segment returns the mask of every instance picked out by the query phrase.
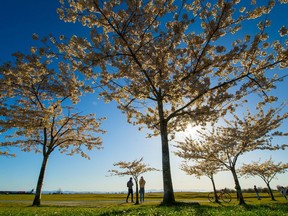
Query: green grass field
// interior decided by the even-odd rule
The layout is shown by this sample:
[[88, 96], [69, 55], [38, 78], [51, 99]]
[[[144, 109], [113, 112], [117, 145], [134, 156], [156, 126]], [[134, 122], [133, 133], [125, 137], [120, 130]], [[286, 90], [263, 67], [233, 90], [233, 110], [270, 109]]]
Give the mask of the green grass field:
[[211, 215], [247, 215], [268, 216], [272, 215], [281, 216], [286, 215], [288, 211], [288, 202], [277, 192], [275, 192], [275, 197], [277, 201], [271, 201], [271, 198], [262, 193], [262, 200], [257, 200], [254, 193], [244, 193], [245, 200], [247, 204], [246, 206], [239, 206], [234, 194], [232, 194], [232, 200], [229, 204], [224, 203], [218, 204], [209, 202], [207, 198], [207, 193], [187, 192], [177, 192], [175, 195], [178, 204], [170, 207], [160, 205], [162, 200], [162, 193], [147, 193], [144, 204], [137, 205], [125, 202], [126, 194], [70, 194], [48, 195], [42, 195], [41, 207], [31, 207], [34, 195], [0, 195], [0, 215], [36, 215], [40, 216], [45, 215], [111, 215], [179, 215], [183, 216], [204, 215], [202, 216]]

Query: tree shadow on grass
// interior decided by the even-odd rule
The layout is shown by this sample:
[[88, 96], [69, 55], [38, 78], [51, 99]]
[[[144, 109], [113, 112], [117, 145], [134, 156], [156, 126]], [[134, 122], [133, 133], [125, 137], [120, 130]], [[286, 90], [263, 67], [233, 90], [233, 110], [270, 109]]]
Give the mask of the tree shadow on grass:
[[274, 204], [275, 203], [271, 204], [265, 204], [255, 205], [247, 204], [243, 206], [241, 206], [247, 210], [253, 211], [261, 209], [265, 209], [269, 211], [277, 211], [275, 210], [280, 211], [278, 210], [285, 212], [286, 215], [288, 211], [288, 207], [287, 203], [280, 203]]
[[123, 208], [119, 207], [119, 209], [113, 208], [115, 209], [111, 209], [104, 213], [100, 214], [101, 216], [120, 215], [128, 215], [126, 216], [133, 215], [181, 215], [185, 212], [186, 215], [192, 215], [190, 216], [197, 215], [203, 215], [198, 213], [201, 212], [200, 205], [199, 203], [193, 202], [195, 203], [189, 202], [190, 203], [181, 202], [177, 202], [173, 205], [168, 205], [170, 206], [159, 204], [161, 205], [139, 205], [131, 206], [131, 208]]
[[249, 215], [273, 215], [280, 216], [285, 215], [288, 211], [288, 205], [285, 203], [274, 204], [254, 205], [241, 205], [221, 206], [223, 205], [213, 206], [201, 205], [195, 202], [177, 202], [169, 206], [165, 205], [151, 205], [140, 206], [129, 208], [122, 208], [116, 209], [118, 208], [111, 209], [104, 213], [100, 214], [101, 216], [112, 215], [128, 215], [126, 216], [133, 215], [181, 215], [199, 216], [212, 215], [242, 215], [240, 216]]

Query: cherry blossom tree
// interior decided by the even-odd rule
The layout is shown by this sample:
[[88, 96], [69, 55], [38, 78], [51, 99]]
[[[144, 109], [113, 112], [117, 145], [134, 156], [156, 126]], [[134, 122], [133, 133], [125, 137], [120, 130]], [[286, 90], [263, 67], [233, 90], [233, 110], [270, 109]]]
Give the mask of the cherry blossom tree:
[[275, 199], [273, 193], [270, 186], [270, 182], [275, 178], [277, 174], [281, 174], [286, 172], [288, 169], [288, 163], [281, 163], [283, 162], [275, 163], [271, 158], [261, 163], [260, 164], [260, 160], [256, 162], [253, 162], [249, 164], [243, 164], [241, 168], [240, 167], [239, 172], [241, 175], [250, 176], [258, 176], [265, 182], [267, 186], [272, 200], [275, 201]]
[[225, 120], [227, 126], [213, 127], [211, 131], [207, 132], [198, 131], [200, 139], [195, 140], [190, 137], [186, 137], [185, 141], [180, 142], [175, 146], [179, 149], [175, 154], [185, 159], [208, 160], [211, 162], [219, 163], [229, 170], [231, 171], [234, 181], [239, 200], [240, 205], [245, 204], [244, 198], [242, 194], [241, 187], [238, 178], [236, 167], [239, 156], [247, 152], [250, 152], [254, 150], [275, 150], [284, 149], [288, 146], [287, 144], [279, 145], [273, 145], [273, 137], [282, 136], [287, 136], [287, 134], [276, 130], [288, 116], [288, 113], [281, 114], [283, 107], [271, 108], [266, 113], [261, 109], [253, 116], [249, 111], [242, 119], [234, 113], [233, 116], [234, 120]]
[[113, 166], [119, 167], [122, 170], [120, 171], [115, 169], [107, 171], [111, 173], [111, 175], [121, 176], [125, 176], [127, 175], [132, 176], [135, 182], [136, 188], [136, 203], [134, 204], [139, 204], [139, 200], [138, 185], [139, 176], [143, 174], [144, 173], [152, 171], [159, 171], [158, 169], [150, 167], [149, 165], [143, 163], [143, 156], [141, 159], [137, 160], [137, 159], [131, 162], [129, 162], [121, 161], [113, 164]]
[[[275, 24], [283, 23], [278, 17], [277, 11], [274, 7], [286, 7], [287, 1], [279, 0], [276, 5], [274, 1], [267, 0], [259, 2], [243, 3], [239, 0], [221, 0], [212, 2], [207, 0], [180, 1], [166, 0], [110, 0], [106, 1], [92, 0], [60, 0], [62, 6], [58, 10], [59, 17], [66, 22], [79, 23], [85, 28], [90, 29], [90, 34], [85, 37], [74, 35], [69, 39], [57, 42], [59, 47], [76, 68], [89, 78], [93, 78], [101, 88], [101, 95], [108, 101], [118, 101], [119, 107], [127, 116], [127, 121], [132, 124], [138, 125], [140, 129], [144, 126], [151, 130], [150, 136], [161, 136], [163, 181], [164, 191], [163, 204], [173, 204], [175, 200], [170, 167], [169, 142], [178, 131], [184, 130], [189, 123], [193, 126], [213, 121], [234, 107], [229, 102], [240, 99], [249, 93], [257, 91], [264, 93], [275, 87], [275, 81], [288, 74], [282, 73], [275, 69], [282, 68], [287, 68], [287, 27], [277, 25], [270, 36], [272, 25], [270, 15], [277, 20]], [[266, 95], [266, 103], [276, 99]]]
[[219, 171], [223, 170], [219, 164], [214, 161], [210, 161], [206, 160], [195, 164], [193, 165], [189, 165], [187, 162], [182, 164], [180, 168], [187, 174], [190, 175], [194, 175], [198, 178], [199, 178], [203, 176], [207, 176], [211, 181], [213, 188], [214, 195], [215, 199], [215, 202], [218, 203], [220, 202], [218, 198], [217, 191], [214, 179], [214, 175], [218, 173]]
[[0, 67], [0, 95], [1, 105], [0, 130], [6, 134], [4, 141], [1, 141], [1, 146], [10, 146], [19, 147], [24, 151], [30, 151], [41, 152], [43, 156], [42, 163], [38, 179], [33, 206], [40, 206], [42, 187], [44, 180], [44, 175], [49, 157], [56, 148], [61, 152], [70, 155], [77, 153], [86, 158], [90, 158], [85, 152], [85, 148], [91, 150], [94, 148], [101, 148], [102, 139], [95, 135], [104, 133], [100, 128], [102, 119], [96, 119], [94, 115], [81, 115], [74, 107], [82, 93], [91, 90], [84, 86], [83, 82], [78, 80], [73, 70], [66, 64], [59, 62], [57, 67], [55, 64], [56, 59], [49, 48], [43, 48], [37, 49], [33, 47], [30, 54], [25, 55], [20, 53], [15, 53], [15, 64], [7, 63]]

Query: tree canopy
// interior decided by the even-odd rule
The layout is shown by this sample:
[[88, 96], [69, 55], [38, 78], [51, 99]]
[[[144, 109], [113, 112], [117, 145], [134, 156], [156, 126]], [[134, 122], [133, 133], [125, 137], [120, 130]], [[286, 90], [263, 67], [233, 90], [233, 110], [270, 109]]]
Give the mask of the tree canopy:
[[206, 176], [211, 179], [212, 179], [214, 175], [218, 173], [219, 171], [223, 170], [219, 164], [213, 161], [212, 161], [204, 160], [206, 161], [199, 162], [195, 164], [192, 165], [188, 164], [188, 161], [182, 164], [180, 168], [187, 174], [190, 175], [194, 175], [198, 178], [203, 177], [201, 176]]

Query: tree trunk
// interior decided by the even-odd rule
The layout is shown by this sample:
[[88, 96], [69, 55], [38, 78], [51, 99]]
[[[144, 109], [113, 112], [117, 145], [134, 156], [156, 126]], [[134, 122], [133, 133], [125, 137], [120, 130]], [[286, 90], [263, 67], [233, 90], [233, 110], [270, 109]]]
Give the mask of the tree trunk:
[[235, 187], [237, 195], [239, 199], [239, 205], [243, 205], [247, 204], [245, 203], [241, 188], [236, 172], [235, 168], [233, 167], [231, 170], [235, 184]]
[[34, 200], [32, 206], [40, 206], [42, 189], [44, 178], [44, 176], [46, 168], [47, 162], [48, 162], [49, 154], [45, 154], [47, 155], [44, 155], [41, 168], [40, 171], [40, 173], [38, 179], [36, 191]]
[[168, 137], [167, 126], [167, 122], [164, 117], [163, 106], [162, 101], [158, 101], [158, 109], [160, 120], [161, 144], [162, 142], [162, 164], [163, 180], [164, 192], [163, 203], [161, 204], [167, 205], [171, 205], [175, 204], [175, 199], [173, 189], [171, 174], [170, 166], [170, 162]]
[[269, 184], [270, 183], [266, 183], [267, 187], [268, 187], [269, 193], [271, 197], [272, 201], [276, 201], [276, 199], [274, 197], [273, 193]]
[[139, 196], [138, 183], [138, 179], [135, 180], [136, 188], [136, 200], [135, 205], [139, 204]]
[[211, 179], [213, 187], [214, 194], [215, 200], [216, 203], [220, 203], [218, 197], [216, 188], [215, 184], [214, 179], [213, 177], [209, 178]]

